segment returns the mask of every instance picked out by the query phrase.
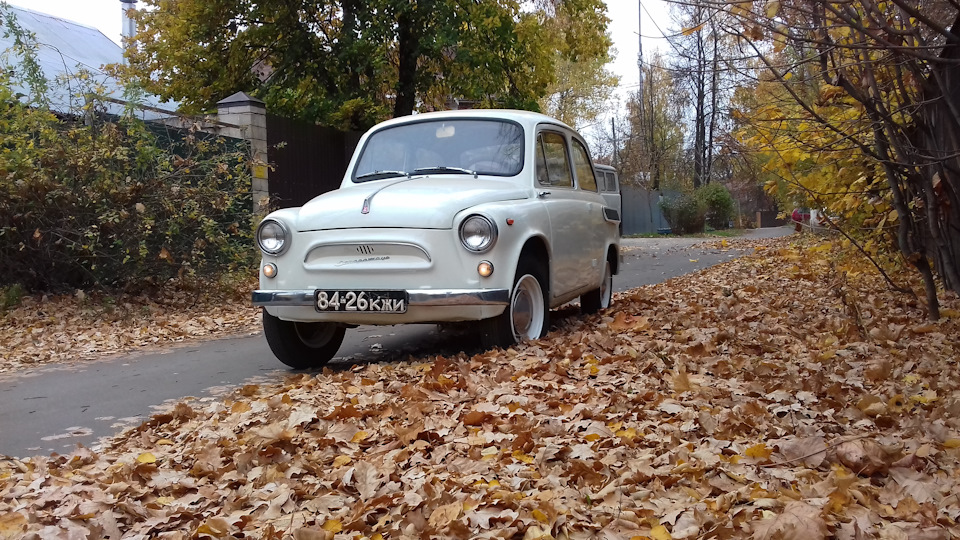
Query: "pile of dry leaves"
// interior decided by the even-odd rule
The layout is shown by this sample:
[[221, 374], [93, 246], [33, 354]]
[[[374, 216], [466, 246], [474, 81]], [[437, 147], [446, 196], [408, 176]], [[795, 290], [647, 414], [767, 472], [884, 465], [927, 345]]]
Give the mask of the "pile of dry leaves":
[[143, 293], [113, 296], [92, 296], [79, 291], [75, 295], [25, 297], [18, 307], [0, 313], [0, 374], [33, 369], [42, 364], [84, 361], [112, 353], [129, 352], [206, 337], [256, 332], [260, 328], [259, 310], [251, 307], [248, 296], [238, 296], [238, 291], [252, 291], [256, 284], [253, 278], [248, 286], [232, 289], [213, 287], [201, 290], [174, 286], [148, 295]]
[[918, 301], [894, 295], [875, 276], [848, 271], [827, 253], [784, 243], [782, 247], [619, 297], [613, 309], [585, 319], [571, 319], [539, 343], [469, 357], [439, 357], [292, 377], [280, 386], [246, 386], [221, 403], [185, 402], [116, 439], [100, 454], [82, 448], [68, 456], [0, 461], [0, 538], [288, 538], [299, 539], [464, 538], [567, 538], [944, 539], [960, 536], [960, 372], [960, 302], [947, 298], [941, 322], [927, 323]]

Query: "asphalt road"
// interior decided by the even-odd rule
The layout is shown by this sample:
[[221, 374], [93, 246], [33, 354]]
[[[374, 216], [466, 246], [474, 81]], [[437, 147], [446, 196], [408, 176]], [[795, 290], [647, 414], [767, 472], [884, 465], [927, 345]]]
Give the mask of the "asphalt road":
[[[292, 372], [274, 359], [261, 335], [214, 340], [169, 348], [160, 353], [143, 354], [66, 366], [56, 366], [0, 379], [0, 455], [19, 457], [69, 453], [79, 444], [96, 449], [99, 439], [138, 424], [166, 406], [189, 397], [202, 401], [210, 401], [240, 385], [276, 381]], [[615, 291], [623, 291], [659, 282], [728, 261], [744, 252], [716, 249], [717, 239], [654, 238], [650, 239], [623, 239], [623, 269], [614, 279]], [[451, 330], [439, 331], [436, 325], [410, 325], [390, 327], [362, 327], [350, 330], [332, 367], [347, 368], [357, 363], [388, 362], [415, 356], [479, 351], [479, 343], [470, 334]], [[791, 234], [791, 229], [781, 227], [749, 231], [748, 237], [771, 237]]]

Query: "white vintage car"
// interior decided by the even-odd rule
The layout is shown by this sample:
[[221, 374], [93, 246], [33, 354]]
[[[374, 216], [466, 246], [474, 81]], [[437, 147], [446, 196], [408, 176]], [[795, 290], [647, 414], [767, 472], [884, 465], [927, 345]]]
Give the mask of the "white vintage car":
[[613, 276], [619, 267], [619, 209], [609, 206], [599, 192], [587, 145], [573, 129], [551, 117], [523, 111], [477, 110], [428, 113], [394, 119], [375, 126], [362, 137], [339, 189], [318, 196], [301, 207], [277, 210], [263, 219], [255, 235], [262, 254], [259, 289], [252, 293], [253, 305], [263, 307], [263, 331], [272, 351], [280, 361], [294, 368], [319, 367], [334, 357], [348, 328], [353, 326], [475, 321], [484, 346], [504, 346], [541, 337], [548, 331], [550, 309], [579, 298], [582, 312], [591, 313], [610, 306]]

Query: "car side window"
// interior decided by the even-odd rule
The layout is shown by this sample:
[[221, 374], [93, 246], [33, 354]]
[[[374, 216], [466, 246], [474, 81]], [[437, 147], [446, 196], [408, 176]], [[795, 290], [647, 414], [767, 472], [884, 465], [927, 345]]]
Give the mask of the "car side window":
[[583, 145], [577, 140], [573, 140], [573, 160], [579, 187], [584, 190], [597, 191], [597, 182], [594, 174], [594, 170], [590, 162], [589, 156]]
[[536, 154], [537, 180], [540, 184], [558, 187], [573, 187], [573, 181], [566, 149], [566, 141], [563, 135], [559, 133], [544, 131], [538, 135]]

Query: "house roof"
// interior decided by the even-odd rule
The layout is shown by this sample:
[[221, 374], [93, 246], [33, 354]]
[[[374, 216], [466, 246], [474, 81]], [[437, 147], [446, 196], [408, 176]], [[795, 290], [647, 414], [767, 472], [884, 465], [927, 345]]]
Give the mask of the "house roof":
[[[103, 86], [105, 96], [115, 99], [123, 99], [124, 90], [121, 84], [103, 70], [104, 65], [123, 62], [123, 49], [97, 29], [62, 18], [19, 7], [8, 6], [19, 26], [34, 35], [38, 44], [37, 59], [44, 74], [50, 83], [50, 107], [61, 113], [77, 112], [83, 104], [83, 97], [71, 95], [70, 85], [56, 84], [57, 79], [65, 76], [75, 76], [83, 71], [88, 72], [96, 84]], [[0, 30], [0, 51], [5, 55], [5, 63], [16, 67], [20, 59], [10, 50], [14, 42], [12, 36], [5, 36]], [[174, 111], [178, 105], [172, 102], [162, 103], [157, 96], [145, 95], [137, 99], [144, 105]], [[146, 119], [154, 119], [164, 116], [155, 112], [143, 111], [137, 114]], [[106, 102], [108, 112], [116, 114], [122, 110], [122, 105]], [[22, 83], [14, 82], [16, 90], [27, 95], [28, 91]], [[77, 85], [72, 85], [75, 93]]]

